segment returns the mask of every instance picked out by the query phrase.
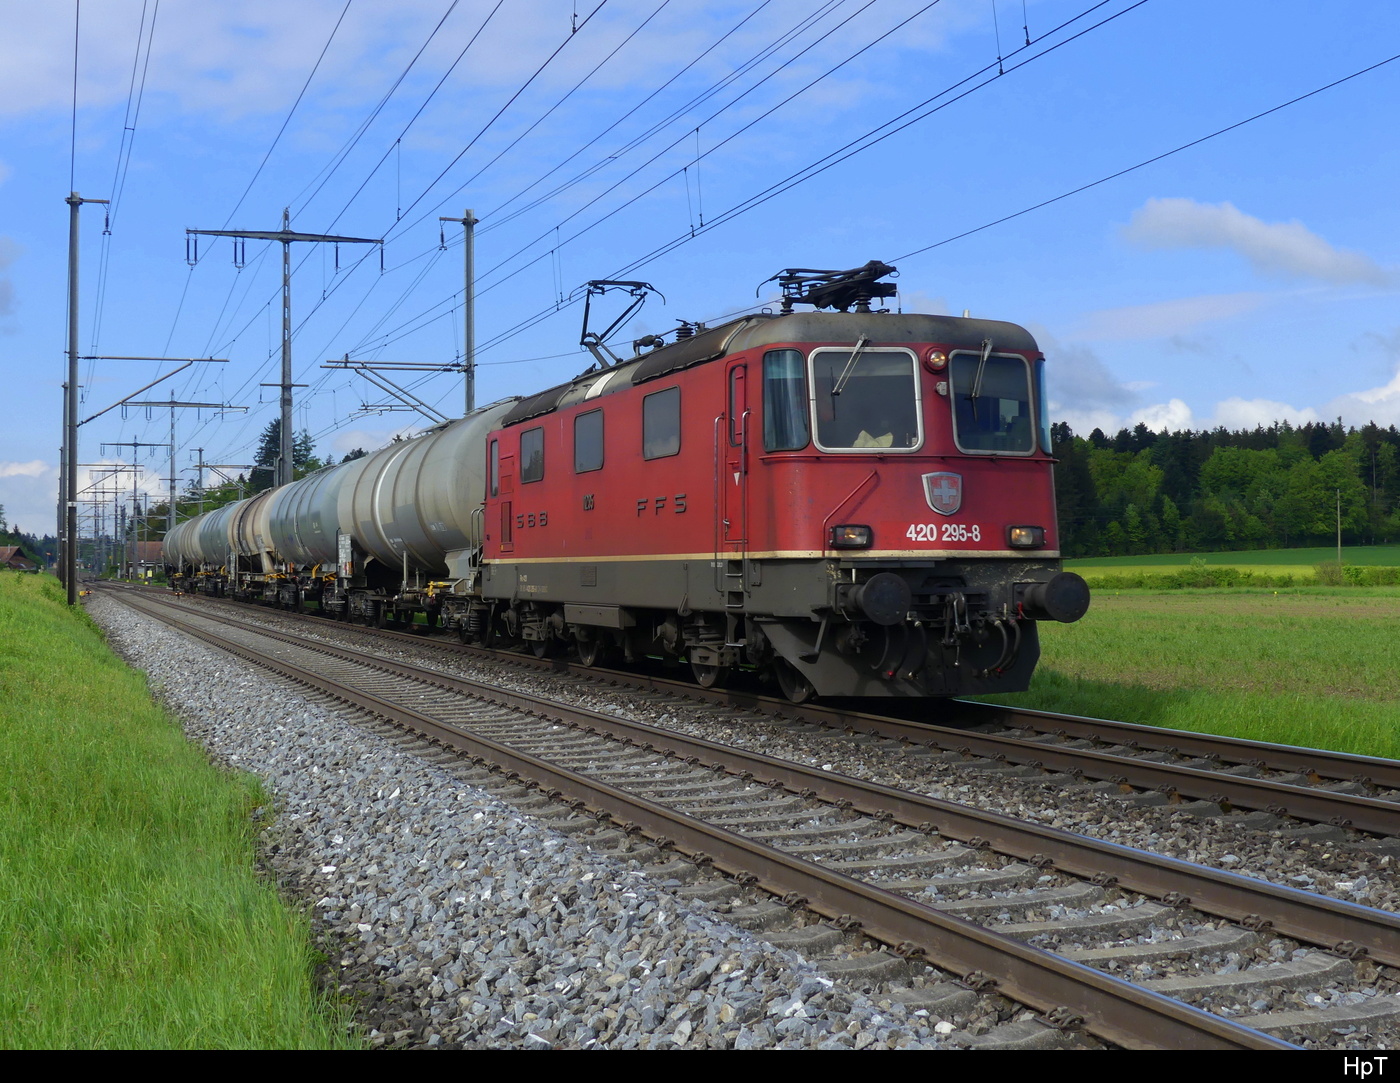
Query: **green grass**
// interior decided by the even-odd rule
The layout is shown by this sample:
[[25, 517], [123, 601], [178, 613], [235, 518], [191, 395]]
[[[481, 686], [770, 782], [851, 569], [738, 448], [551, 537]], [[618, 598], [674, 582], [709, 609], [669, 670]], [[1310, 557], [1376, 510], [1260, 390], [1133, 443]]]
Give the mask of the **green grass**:
[[[1193, 561], [1201, 560], [1210, 565], [1226, 565], [1244, 567], [1264, 567], [1293, 566], [1311, 568], [1319, 563], [1336, 560], [1336, 547], [1160, 554], [1118, 557], [1093, 557], [1066, 561], [1066, 566], [1074, 569], [1089, 568], [1155, 568], [1189, 566]], [[1400, 546], [1343, 546], [1343, 564], [1400, 566]]]
[[1400, 759], [1400, 587], [1309, 587], [1277, 590], [1174, 591], [1096, 591], [1086, 618], [1073, 625], [1041, 624], [1043, 659], [1028, 693], [987, 698], [1026, 707]]
[[343, 1021], [314, 989], [309, 928], [254, 872], [252, 811], [268, 802], [254, 778], [218, 771], [151, 699], [141, 678], [113, 655], [86, 614], [69, 612], [55, 579], [0, 571], [0, 889], [0, 1048], [323, 1048], [349, 1045]]
[[1276, 588], [1323, 584], [1361, 586], [1400, 585], [1400, 546], [1356, 546], [1342, 548], [1342, 565], [1338, 566], [1336, 548], [1322, 548], [1192, 553], [1086, 558], [1065, 561], [1065, 568], [1083, 575], [1090, 584], [1115, 589], [1135, 588], [1166, 589], [1189, 587], [1261, 587]]

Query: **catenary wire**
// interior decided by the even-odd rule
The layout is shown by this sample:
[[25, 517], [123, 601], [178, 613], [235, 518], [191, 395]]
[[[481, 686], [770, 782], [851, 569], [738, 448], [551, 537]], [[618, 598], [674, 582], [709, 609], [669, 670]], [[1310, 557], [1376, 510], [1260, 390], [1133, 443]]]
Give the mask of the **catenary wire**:
[[227, 229], [234, 216], [241, 207], [264, 169], [307, 91], [344, 20], [354, 0], [346, 0], [345, 5], [335, 23], [317, 59], [267, 151], [241, 195], [229, 213], [221, 229]]

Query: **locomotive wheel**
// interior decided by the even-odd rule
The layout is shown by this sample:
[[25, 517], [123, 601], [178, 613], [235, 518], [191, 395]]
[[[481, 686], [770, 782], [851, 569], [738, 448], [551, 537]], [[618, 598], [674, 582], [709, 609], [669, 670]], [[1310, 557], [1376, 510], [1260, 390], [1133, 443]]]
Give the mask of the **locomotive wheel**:
[[717, 686], [722, 687], [728, 674], [728, 667], [701, 663], [691, 660], [690, 665], [695, 679], [701, 687], [709, 689]]
[[529, 642], [530, 649], [537, 659], [544, 659], [554, 655], [554, 642], [548, 639], [541, 640], [533, 640]]
[[603, 644], [598, 637], [592, 637], [586, 640], [580, 640], [576, 643], [580, 663], [587, 667], [594, 667], [598, 665], [600, 660], [604, 655]]
[[376, 604], [374, 608], [373, 625], [376, 629], [384, 629], [388, 622], [386, 607], [381, 604]]
[[815, 694], [814, 687], [805, 675], [784, 659], [780, 658], [774, 661], [774, 670], [778, 684], [785, 697], [791, 702], [797, 704], [808, 702]]

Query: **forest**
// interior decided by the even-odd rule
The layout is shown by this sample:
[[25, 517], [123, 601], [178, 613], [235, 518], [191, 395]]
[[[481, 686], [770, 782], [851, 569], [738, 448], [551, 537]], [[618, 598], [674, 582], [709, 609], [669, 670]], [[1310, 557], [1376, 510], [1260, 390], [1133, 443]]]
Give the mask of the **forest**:
[[1335, 543], [1339, 526], [1344, 544], [1385, 544], [1400, 535], [1400, 432], [1369, 423], [1360, 428], [1344, 428], [1339, 420], [1333, 424], [1309, 423], [1295, 428], [1286, 421], [1248, 431], [1213, 430], [1154, 433], [1143, 423], [1110, 437], [1098, 429], [1081, 438], [1064, 422], [1051, 428], [1062, 551], [1068, 557], [1107, 556], [1315, 546]]

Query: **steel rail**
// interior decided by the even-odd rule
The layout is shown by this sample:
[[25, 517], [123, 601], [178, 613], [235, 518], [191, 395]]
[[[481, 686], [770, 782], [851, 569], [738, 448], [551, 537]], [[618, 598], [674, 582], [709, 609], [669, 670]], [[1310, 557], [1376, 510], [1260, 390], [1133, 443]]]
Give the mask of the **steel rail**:
[[[1072, 738], [1096, 740], [1103, 743], [1230, 762], [1400, 790], [1400, 760], [1298, 746], [1284, 745], [1135, 723], [1050, 712], [952, 698], [938, 703], [971, 724], [995, 724]], [[793, 705], [785, 700], [745, 691], [703, 688], [685, 681], [598, 668], [561, 660], [541, 660], [511, 652], [465, 645], [394, 630], [355, 628], [360, 632], [412, 642], [455, 653], [506, 660], [525, 667], [565, 670], [598, 679], [612, 679], [643, 683], [655, 689], [744, 708], [774, 712], [798, 711], [807, 716], [830, 719], [843, 725], [887, 718], [874, 712], [855, 712], [819, 704]], [[889, 716], [887, 720], [947, 729], [946, 720], [905, 719]], [[320, 620], [315, 614], [291, 615]]]
[[[309, 643], [286, 633], [257, 628], [258, 634], [449, 690], [535, 714], [543, 702], [572, 725], [686, 759], [690, 758], [802, 794], [809, 794], [920, 830], [932, 824], [942, 836], [983, 845], [1012, 857], [1050, 863], [1063, 872], [1082, 877], [1112, 876], [1122, 888], [1255, 927], [1268, 922], [1277, 932], [1350, 956], [1360, 949], [1377, 962], [1400, 967], [1400, 915], [1066, 831], [1025, 822], [1001, 814], [898, 789], [594, 711], [400, 661], [365, 656], [355, 650], [324, 643]], [[208, 617], [239, 626], [225, 617]]]
[[[1129, 755], [1060, 747], [834, 707], [809, 704], [799, 706], [749, 692], [701, 688], [683, 682], [591, 668], [509, 654], [503, 656], [527, 668], [566, 670], [730, 705], [862, 730], [873, 736], [1015, 764], [1108, 781], [1135, 788], [1160, 791], [1173, 797], [1205, 800], [1227, 807], [1242, 807], [1385, 835], [1400, 836], [1400, 803], [1192, 767], [1156, 763]], [[1301, 762], [1316, 751], [1185, 733], [1185, 738], [1202, 737], [1200, 748], [1235, 749], [1230, 758], [1240, 758], [1240, 752], [1254, 752], [1250, 759], [1283, 755], [1285, 767], [1349, 777], [1362, 773], [1354, 768], [1371, 770], [1370, 779], [1400, 771], [1400, 762], [1319, 751], [1309, 764]], [[1123, 723], [1106, 723], [1111, 726], [1128, 727], [1140, 746], [1179, 749], [1184, 731], [1162, 730]], [[958, 708], [1028, 719], [1037, 717], [1067, 726], [1093, 720], [958, 701]], [[452, 652], [501, 658], [500, 653], [479, 648], [451, 646]], [[417, 636], [380, 630], [377, 634], [404, 638], [407, 642], [432, 643]]]
[[[1066, 1009], [1081, 1018], [1086, 1031], [1126, 1048], [1181, 1049], [1293, 1049], [1292, 1044], [991, 931], [973, 923], [688, 816], [466, 730], [440, 722], [411, 708], [343, 685], [287, 661], [275, 658], [174, 618], [167, 606], [156, 610], [143, 605], [138, 608], [206, 642], [372, 714], [418, 728], [434, 742], [470, 756], [488, 760], [543, 787], [566, 794], [614, 820], [731, 874], [834, 919], [859, 913], [861, 933], [985, 986], [982, 976], [995, 971], [998, 992], [1043, 1012]], [[269, 632], [244, 626], [258, 636]]]
[[1222, 806], [1260, 809], [1283, 815], [1392, 836], [1400, 835], [1400, 803], [1326, 790], [1165, 763], [1085, 749], [1073, 749], [1030, 743], [1018, 739], [904, 722], [867, 715], [850, 714], [848, 723], [873, 735], [1014, 764], [1108, 780], [1134, 788], [1158, 790], [1169, 795], [1206, 800]]
[[[1141, 749], [1300, 773], [1320, 779], [1335, 779], [1400, 790], [1400, 760], [1298, 746], [1284, 745], [1148, 725], [954, 699], [939, 704], [970, 724], [993, 724]], [[384, 636], [401, 637], [410, 642], [427, 643], [458, 653], [506, 658], [532, 668], [566, 669], [588, 676], [642, 681], [658, 689], [736, 706], [783, 711], [797, 711], [811, 717], [828, 717], [842, 725], [875, 721], [911, 722], [925, 728], [952, 729], [947, 720], [907, 719], [814, 704], [795, 706], [786, 701], [747, 692], [702, 688], [683, 681], [594, 668], [568, 662], [535, 659], [517, 654], [430, 640], [405, 632], [365, 629]]]
[[[1073, 738], [1099, 740], [1109, 744], [1131, 744], [1146, 750], [1163, 751], [1286, 770], [1324, 778], [1361, 782], [1400, 790], [1400, 761], [1300, 746], [1263, 744], [1245, 739], [967, 701], [958, 699], [949, 704], [973, 725], [988, 722]], [[1258, 764], [1261, 756], [1268, 756], [1266, 763]]]

